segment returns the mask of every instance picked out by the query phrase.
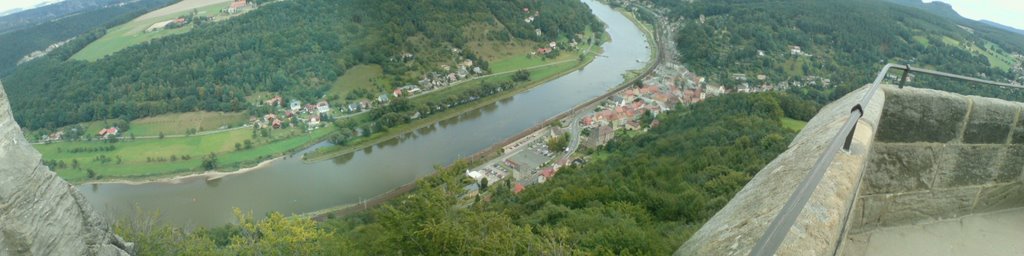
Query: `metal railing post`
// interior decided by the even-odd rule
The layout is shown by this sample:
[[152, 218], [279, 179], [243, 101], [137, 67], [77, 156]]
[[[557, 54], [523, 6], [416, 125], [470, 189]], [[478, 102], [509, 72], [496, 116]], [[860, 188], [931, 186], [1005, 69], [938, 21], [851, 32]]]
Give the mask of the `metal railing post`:
[[913, 72], [966, 81], [1012, 88], [1024, 89], [1023, 86], [997, 82], [925, 69], [916, 68], [906, 65], [886, 64], [878, 74], [868, 90], [859, 102], [851, 108], [850, 115], [845, 124], [833, 138], [829, 146], [819, 158], [803, 180], [794, 191], [751, 250], [749, 255], [756, 256], [770, 256], [776, 253], [801, 212], [806, 205], [810, 197], [818, 185], [840, 149], [849, 152], [857, 122], [865, 113], [866, 108], [890, 69], [899, 69], [904, 71], [898, 83], [899, 89], [903, 87], [909, 73]]

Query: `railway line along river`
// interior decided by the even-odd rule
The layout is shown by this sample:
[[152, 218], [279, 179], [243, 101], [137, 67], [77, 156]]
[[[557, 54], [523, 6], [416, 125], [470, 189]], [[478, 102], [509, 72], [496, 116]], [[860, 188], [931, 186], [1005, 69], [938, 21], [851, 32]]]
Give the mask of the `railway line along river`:
[[[622, 74], [644, 67], [652, 55], [641, 29], [620, 13], [593, 0], [583, 0], [606, 25], [611, 41], [603, 45], [604, 54], [583, 68], [519, 94], [419, 129], [373, 146], [329, 160], [307, 163], [299, 157], [301, 153], [265, 164], [245, 173], [209, 180], [204, 177], [189, 178], [173, 182], [83, 184], [78, 187], [95, 209], [114, 217], [131, 216], [136, 206], [145, 211], [159, 211], [163, 221], [180, 226], [215, 226], [233, 222], [232, 208], [252, 210], [255, 216], [264, 216], [266, 212], [277, 211], [285, 214], [309, 212], [340, 205], [353, 204], [386, 192], [432, 173], [434, 165], [445, 164], [474, 153], [603, 93], [625, 81]], [[325, 145], [321, 143], [306, 150]]]

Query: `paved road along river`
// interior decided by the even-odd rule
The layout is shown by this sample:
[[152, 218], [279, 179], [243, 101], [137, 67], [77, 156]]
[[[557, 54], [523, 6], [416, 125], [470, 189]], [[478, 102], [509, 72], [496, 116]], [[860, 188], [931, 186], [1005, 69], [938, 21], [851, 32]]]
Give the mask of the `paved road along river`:
[[405, 135], [359, 151], [333, 159], [312, 163], [304, 163], [298, 156], [275, 161], [256, 170], [211, 181], [199, 178], [176, 183], [114, 184], [86, 184], [78, 187], [96, 209], [114, 217], [129, 216], [136, 205], [146, 211], [160, 210], [164, 222], [182, 226], [214, 226], [233, 222], [232, 207], [253, 211], [257, 217], [271, 211], [297, 214], [340, 205], [351, 204], [378, 195], [432, 173], [434, 165], [449, 163], [462, 156], [470, 155], [574, 106], [603, 93], [624, 81], [622, 75], [628, 71], [642, 68], [650, 58], [650, 50], [641, 31], [623, 15], [593, 0], [583, 0], [607, 26], [612, 41], [603, 45], [604, 54], [584, 68], [509, 98], [414, 131]]

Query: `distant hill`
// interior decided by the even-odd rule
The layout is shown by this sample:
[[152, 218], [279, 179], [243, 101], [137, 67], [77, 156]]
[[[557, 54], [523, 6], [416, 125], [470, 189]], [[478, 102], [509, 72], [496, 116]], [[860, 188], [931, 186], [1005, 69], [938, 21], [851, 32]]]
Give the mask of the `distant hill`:
[[66, 60], [85, 45], [82, 40], [76, 40], [45, 57], [22, 65], [3, 79], [15, 114], [20, 124], [30, 129], [53, 128], [81, 122], [114, 118], [129, 120], [172, 112], [209, 111], [243, 111], [250, 107], [246, 97], [258, 93], [267, 92], [307, 101], [319, 99], [337, 78], [352, 66], [363, 64], [376, 64], [382, 66], [387, 84], [394, 87], [415, 83], [431, 71], [446, 72], [439, 65], [468, 59], [483, 67], [487, 63], [470, 49], [479, 43], [502, 44], [515, 42], [526, 50], [556, 40], [564, 42], [583, 34], [591, 27], [603, 32], [603, 26], [586, 5], [577, 0], [491, 0], [469, 1], [429, 0], [418, 1], [396, 0], [305, 0], [275, 2], [261, 6], [247, 14], [224, 21], [198, 24], [188, 33], [160, 38], [124, 49], [94, 62]]
[[69, 0], [40, 7], [18, 12], [4, 16], [0, 16], [0, 34], [6, 33], [68, 16], [73, 14], [91, 10], [95, 10], [107, 6], [120, 3], [138, 2], [136, 0]]
[[10, 14], [22, 11], [23, 10], [25, 10], [21, 8], [14, 8], [16, 9], [11, 9], [6, 11], [0, 12], [0, 16], [4, 16]]
[[[674, 15], [684, 17], [676, 42], [683, 61], [699, 74], [707, 74], [713, 82], [736, 88], [746, 83], [756, 86], [762, 83], [733, 78], [736, 73], [751, 77], [763, 74], [769, 84], [807, 85], [814, 80], [814, 87], [831, 92], [831, 99], [845, 94], [846, 90], [833, 90], [832, 86], [858, 87], [868, 82], [884, 63], [905, 63], [954, 73], [1005, 81], [1020, 77], [1012, 67], [1020, 61], [1013, 60], [1012, 53], [1024, 53], [1024, 36], [1008, 32], [961, 17], [948, 5], [936, 2], [925, 4], [915, 0], [869, 1], [701, 1], [690, 3], [666, 0], [654, 0], [658, 5], [669, 8]], [[830, 79], [830, 86], [824, 86], [818, 78]]]
[[937, 15], [943, 17], [953, 19], [955, 22], [961, 19], [965, 19], [957, 12], [947, 3], [939, 1], [935, 1], [926, 3], [920, 0], [886, 0], [889, 2], [904, 6], [911, 7], [923, 10], [929, 13]]
[[979, 22], [1001, 29], [1022, 35], [1024, 35], [1024, 30], [1008, 26], [995, 22], [987, 20], [980, 20]]
[[17, 62], [25, 56], [35, 51], [40, 51], [55, 43], [67, 40], [91, 31], [99, 30], [122, 23], [146, 12], [166, 5], [177, 0], [138, 0], [128, 4], [105, 7], [83, 11], [71, 16], [43, 22], [39, 24], [27, 26], [18, 30], [0, 34], [0, 76], [8, 74], [14, 70]]

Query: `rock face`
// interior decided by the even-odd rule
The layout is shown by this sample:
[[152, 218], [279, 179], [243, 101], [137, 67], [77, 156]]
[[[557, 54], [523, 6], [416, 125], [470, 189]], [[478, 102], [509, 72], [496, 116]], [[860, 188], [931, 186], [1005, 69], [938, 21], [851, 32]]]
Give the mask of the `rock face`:
[[132, 245], [123, 241], [113, 233], [103, 219], [93, 211], [88, 203], [75, 187], [61, 179], [46, 166], [41, 164], [41, 155], [26, 141], [19, 127], [13, 118], [7, 96], [0, 83], [0, 255], [128, 255]]

